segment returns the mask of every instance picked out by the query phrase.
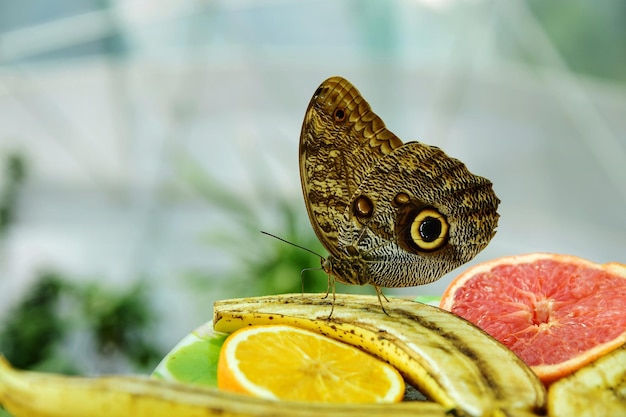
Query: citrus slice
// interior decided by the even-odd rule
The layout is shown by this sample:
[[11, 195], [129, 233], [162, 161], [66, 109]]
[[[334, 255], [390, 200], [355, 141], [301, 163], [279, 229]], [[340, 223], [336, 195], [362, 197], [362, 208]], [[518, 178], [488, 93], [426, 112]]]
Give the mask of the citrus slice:
[[312, 401], [330, 403], [385, 403], [401, 401], [405, 390], [404, 381], [397, 370], [388, 364], [352, 346], [338, 342], [320, 334], [286, 325], [260, 325], [240, 329], [229, 336], [222, 347], [218, 364], [218, 387], [225, 390], [249, 394], [260, 398], [301, 401]]
[[161, 361], [152, 373], [153, 378], [176, 382], [217, 387], [217, 367], [219, 355], [224, 341], [229, 334], [213, 330], [212, 322], [207, 322], [184, 337]]
[[453, 280], [444, 293], [439, 306], [474, 323], [508, 347], [530, 366], [546, 385], [567, 375], [626, 342], [626, 266], [616, 263], [598, 264], [572, 256], [540, 253], [499, 258], [470, 268]]

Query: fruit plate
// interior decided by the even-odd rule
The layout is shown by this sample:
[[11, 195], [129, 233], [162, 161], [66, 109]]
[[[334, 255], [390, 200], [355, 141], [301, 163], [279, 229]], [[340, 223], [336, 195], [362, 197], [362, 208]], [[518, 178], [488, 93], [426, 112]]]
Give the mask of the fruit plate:
[[[152, 377], [164, 380], [217, 387], [217, 365], [222, 344], [228, 335], [214, 330], [211, 321], [202, 325], [187, 335], [165, 356], [152, 373]], [[440, 297], [430, 296], [419, 296], [414, 299], [425, 304], [438, 305]]]
[[165, 356], [152, 373], [152, 377], [164, 380], [217, 387], [217, 366], [220, 349], [227, 335], [213, 330], [212, 322], [207, 322], [186, 336]]

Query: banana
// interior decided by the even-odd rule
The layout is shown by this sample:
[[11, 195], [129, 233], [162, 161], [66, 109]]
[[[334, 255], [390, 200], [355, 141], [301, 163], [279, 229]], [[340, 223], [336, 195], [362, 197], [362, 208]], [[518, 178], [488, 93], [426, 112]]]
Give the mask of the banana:
[[572, 375], [553, 382], [548, 391], [548, 416], [553, 417], [575, 416], [580, 417], [621, 417], [626, 416], [626, 344], [573, 373]]
[[316, 403], [279, 402], [219, 391], [212, 388], [176, 383], [136, 376], [73, 377], [12, 369], [4, 358], [0, 357], [0, 403], [15, 417], [247, 417], [360, 417], [364, 416], [415, 417], [450, 417], [445, 408], [438, 404], [430, 402], [407, 402], [390, 405], [384, 404], [373, 404], [335, 405]]
[[511, 351], [468, 321], [436, 307], [401, 299], [392, 299], [386, 306], [387, 315], [382, 311], [377, 298], [373, 296], [336, 294], [332, 316], [328, 316], [331, 305], [318, 294], [288, 294], [283, 295], [216, 301], [214, 308], [214, 330], [229, 333], [244, 326], [262, 324], [287, 324], [311, 330], [355, 346], [386, 361], [398, 369], [409, 382], [432, 400], [457, 413], [473, 416], [530, 415], [543, 409], [546, 398], [545, 388], [532, 371]]

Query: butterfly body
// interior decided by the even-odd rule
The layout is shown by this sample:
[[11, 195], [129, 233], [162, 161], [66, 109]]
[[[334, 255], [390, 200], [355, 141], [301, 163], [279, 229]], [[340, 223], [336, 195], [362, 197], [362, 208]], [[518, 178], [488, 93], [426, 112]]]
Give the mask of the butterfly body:
[[497, 207], [499, 203], [489, 180], [470, 173], [462, 162], [448, 156], [439, 148], [417, 142], [404, 143], [389, 130], [352, 85], [341, 77], [332, 77], [320, 85], [313, 97], [306, 112], [300, 140], [300, 170], [302, 187], [310, 220], [319, 239], [330, 254], [322, 263], [322, 268], [340, 282], [358, 285], [371, 284], [377, 287], [404, 287], [429, 283], [471, 259], [486, 246], [494, 235], [498, 220]]

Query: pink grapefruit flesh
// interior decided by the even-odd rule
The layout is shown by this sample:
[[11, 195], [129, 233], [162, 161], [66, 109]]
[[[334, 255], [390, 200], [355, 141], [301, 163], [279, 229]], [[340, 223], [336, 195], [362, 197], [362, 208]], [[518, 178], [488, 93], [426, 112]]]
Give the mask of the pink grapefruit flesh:
[[474, 323], [508, 347], [530, 366], [546, 385], [570, 373], [626, 342], [626, 265], [615, 263], [601, 265], [573, 256], [538, 253], [498, 259], [474, 266], [457, 277], [450, 285], [443, 295], [440, 306]]

